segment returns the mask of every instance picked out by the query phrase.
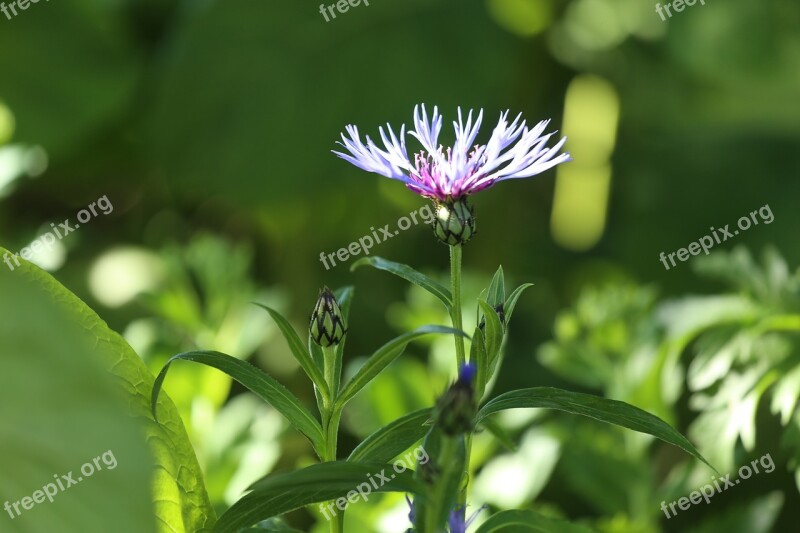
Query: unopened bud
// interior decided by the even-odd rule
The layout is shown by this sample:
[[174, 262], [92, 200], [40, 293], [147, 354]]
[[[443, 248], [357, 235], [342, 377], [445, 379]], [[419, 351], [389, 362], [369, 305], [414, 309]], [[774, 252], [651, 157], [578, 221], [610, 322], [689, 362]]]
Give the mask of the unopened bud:
[[436, 217], [433, 223], [434, 233], [441, 242], [450, 245], [459, 245], [467, 243], [475, 233], [475, 217], [473, 208], [465, 195], [459, 198], [436, 202]]
[[476, 414], [477, 408], [474, 396], [474, 387], [473, 383], [476, 371], [475, 365], [465, 364], [460, 370], [458, 378], [437, 402], [436, 413], [436, 424], [446, 436], [455, 436], [472, 431], [474, 418]]
[[343, 316], [333, 293], [328, 287], [324, 287], [320, 294], [310, 320], [309, 330], [312, 338], [317, 344], [323, 347], [327, 347], [337, 345], [344, 337], [347, 331]]

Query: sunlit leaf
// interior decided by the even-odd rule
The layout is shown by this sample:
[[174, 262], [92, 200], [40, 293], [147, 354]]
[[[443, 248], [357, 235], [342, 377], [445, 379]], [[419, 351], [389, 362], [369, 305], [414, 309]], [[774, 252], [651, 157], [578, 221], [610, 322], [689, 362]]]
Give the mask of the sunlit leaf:
[[[56, 514], [36, 513], [22, 518], [34, 529], [44, 531], [147, 531], [146, 519], [135, 518], [142, 511], [139, 454], [133, 441], [140, 439], [149, 448], [151, 497], [157, 530], [170, 533], [210, 531], [216, 519], [204, 486], [202, 474], [185, 429], [174, 405], [165, 394], [158, 399], [161, 424], [155, 422], [151, 413], [152, 376], [138, 355], [87, 306], [45, 272], [24, 262], [12, 272], [0, 267], [1, 305], [4, 351], [0, 361], [0, 389], [11, 395], [17, 386], [24, 385], [17, 397], [22, 402], [27, 394], [39, 391], [35, 401], [49, 399], [47, 404], [29, 403], [25, 410], [13, 409], [11, 414], [3, 414], [4, 423], [0, 429], [15, 432], [13, 437], [0, 437], [0, 460], [14, 458], [12, 462], [2, 464], [2, 471], [18, 484], [26, 478], [13, 474], [15, 468], [27, 464], [26, 457], [36, 457], [36, 467], [24, 467], [39, 480], [8, 495], [16, 500], [26, 491], [35, 489], [60, 470], [67, 472], [109, 449], [116, 453], [120, 473], [128, 472], [129, 477], [120, 483], [112, 472], [98, 472], [79, 489], [87, 498], [82, 505], [75, 507], [81, 492], [60, 495], [61, 499], [47, 505]], [[78, 369], [85, 367], [81, 360], [111, 373], [115, 391], [123, 399], [126, 410], [109, 417], [115, 400], [89, 382], [78, 381]], [[52, 327], [61, 326], [47, 335], [29, 328], [43, 321]], [[15, 358], [14, 351], [23, 352], [41, 348], [41, 357]], [[53, 432], [44, 442], [34, 442], [44, 427]], [[70, 390], [54, 397], [62, 383], [72, 383]], [[24, 450], [8, 450], [12, 442], [27, 443]], [[46, 322], [51, 309], [60, 313], [52, 323]], [[132, 432], [124, 420], [126, 414], [136, 427]], [[35, 365], [37, 376], [24, 377], [33, 369], [30, 365]], [[35, 301], [49, 304], [34, 309]], [[85, 458], [86, 450], [92, 448], [94, 455]], [[86, 368], [88, 379], [95, 375], [91, 369]], [[119, 438], [133, 440], [130, 444], [120, 443]], [[70, 510], [93, 508], [91, 513]], [[18, 338], [34, 344], [18, 344]], [[40, 476], [35, 470], [46, 465]], [[129, 496], [120, 500], [120, 490]], [[52, 345], [43, 344], [50, 340], [57, 341]], [[28, 415], [18, 421], [17, 414]], [[73, 343], [75, 338], [83, 347]]]

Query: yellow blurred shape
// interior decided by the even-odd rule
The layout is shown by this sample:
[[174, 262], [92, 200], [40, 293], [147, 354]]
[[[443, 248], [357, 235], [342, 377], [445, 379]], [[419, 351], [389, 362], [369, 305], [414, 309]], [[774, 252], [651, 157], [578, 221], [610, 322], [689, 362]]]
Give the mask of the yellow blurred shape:
[[553, 17], [551, 0], [488, 0], [488, 11], [499, 25], [511, 32], [524, 37], [532, 36], [541, 32], [551, 24]]
[[15, 127], [15, 119], [13, 114], [9, 108], [0, 100], [0, 145], [5, 144], [11, 140]]
[[610, 162], [616, 140], [616, 133], [619, 114], [619, 101], [616, 91], [610, 83], [596, 76], [583, 75], [574, 79], [567, 90], [564, 115], [564, 133], [568, 138], [567, 148], [574, 160], [558, 167], [553, 210], [551, 220], [551, 231], [556, 242], [565, 248], [577, 251], [588, 250], [598, 242], [604, 232], [612, 170]]
[[569, 4], [564, 17], [564, 27], [571, 40], [585, 50], [608, 50], [622, 43], [628, 35], [619, 8], [619, 0], [577, 0]]
[[119, 247], [104, 253], [92, 266], [89, 275], [89, 287], [92, 294], [100, 303], [111, 308], [121, 307], [132, 300], [139, 294], [146, 291], [155, 289], [160, 283], [164, 276], [164, 268], [159, 256], [147, 250], [134, 247]]
[[599, 77], [588, 75], [582, 75], [573, 80], [567, 90], [563, 122], [564, 134], [568, 136], [568, 149], [575, 161], [566, 166], [606, 164], [612, 155], [616, 140], [617, 123], [619, 116], [619, 103], [616, 91], [610, 83]]

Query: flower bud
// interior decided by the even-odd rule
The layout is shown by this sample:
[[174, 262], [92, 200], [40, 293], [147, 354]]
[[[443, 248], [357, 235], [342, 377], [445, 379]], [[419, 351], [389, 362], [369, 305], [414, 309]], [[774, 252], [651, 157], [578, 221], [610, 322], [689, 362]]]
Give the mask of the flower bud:
[[434, 233], [439, 240], [448, 245], [458, 245], [467, 243], [475, 233], [475, 222], [474, 209], [469, 203], [467, 197], [464, 196], [456, 199], [449, 198], [444, 201], [437, 201], [435, 205], [436, 217], [433, 223]]
[[328, 347], [337, 345], [344, 337], [347, 331], [345, 321], [334, 295], [328, 287], [324, 287], [321, 291], [315, 307], [312, 313], [309, 328], [311, 336], [315, 343], [323, 347]]
[[457, 380], [437, 402], [436, 411], [436, 424], [444, 434], [451, 437], [472, 431], [474, 418], [476, 414], [477, 408], [474, 396], [474, 387], [473, 383], [476, 371], [476, 367], [472, 364], [465, 364], [461, 369]]

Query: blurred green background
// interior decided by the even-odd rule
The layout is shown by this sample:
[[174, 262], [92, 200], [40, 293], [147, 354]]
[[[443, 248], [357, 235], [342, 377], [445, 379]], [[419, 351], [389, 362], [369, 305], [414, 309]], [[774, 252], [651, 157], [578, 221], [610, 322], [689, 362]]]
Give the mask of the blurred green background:
[[[479, 234], [465, 249], [466, 317], [474, 317], [474, 299], [500, 263], [513, 284], [535, 282], [520, 302], [496, 390], [552, 384], [626, 400], [665, 418], [688, 435], [724, 474], [769, 452], [778, 468], [667, 521], [659, 507], [705, 484], [712, 474], [651, 440], [546, 412], [502, 421], [522, 444], [512, 453], [488, 437], [478, 440], [474, 502], [505, 508], [532, 506], [610, 532], [703, 531], [783, 531], [797, 522], [800, 449], [800, 356], [797, 339], [800, 192], [800, 4], [791, 0], [706, 0], [662, 22], [651, 0], [373, 0], [326, 23], [315, 1], [78, 0], [34, 4], [11, 21], [0, 15], [0, 244], [16, 251], [104, 195], [114, 206], [33, 259], [119, 330], [155, 373], [171, 354], [194, 348], [214, 349], [252, 360], [313, 405], [313, 393], [267, 315], [249, 303], [256, 300], [280, 308], [302, 331], [321, 286], [356, 285], [346, 363], [351, 365], [406, 327], [447, 321], [429, 296], [379, 272], [321, 265], [319, 252], [330, 253], [426, 204], [398, 183], [366, 174], [331, 155], [339, 134], [351, 122], [374, 137], [381, 123], [410, 124], [414, 104], [438, 105], [449, 121], [459, 107], [485, 109], [483, 141], [500, 111], [522, 112], [529, 123], [552, 117], [552, 126], [566, 135], [574, 161], [535, 179], [506, 182], [475, 198]], [[191, 434], [213, 503], [222, 511], [256, 478], [309, 463], [312, 451], [274, 412], [215, 371], [177, 364], [166, 385]], [[449, 340], [417, 344], [346, 411], [342, 453], [380, 425], [431, 402], [453, 373]], [[376, 247], [371, 252], [446, 279], [447, 252], [421, 224]], [[667, 271], [657, 259], [767, 204], [775, 217], [714, 248], [707, 260], [696, 258]], [[347, 511], [352, 531], [403, 531], [406, 511], [402, 498], [387, 496]], [[289, 515], [296, 527], [311, 528], [317, 516], [313, 509]]]

